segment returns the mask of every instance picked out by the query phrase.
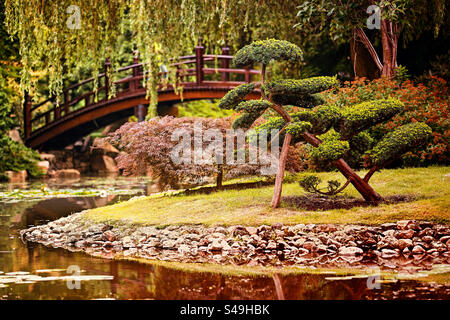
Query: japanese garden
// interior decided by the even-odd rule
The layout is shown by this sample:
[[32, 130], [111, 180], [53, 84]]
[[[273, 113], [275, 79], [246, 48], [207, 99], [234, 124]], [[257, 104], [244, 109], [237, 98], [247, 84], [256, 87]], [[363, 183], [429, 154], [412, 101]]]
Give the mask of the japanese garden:
[[[448, 4], [443, 0], [421, 1], [318, 1], [228, 0], [26, 1], [6, 0], [1, 2], [0, 98], [0, 300], [22, 299], [281, 300], [343, 300], [450, 299], [450, 204], [449, 33]], [[200, 315], [203, 309], [186, 306], [180, 315]]]

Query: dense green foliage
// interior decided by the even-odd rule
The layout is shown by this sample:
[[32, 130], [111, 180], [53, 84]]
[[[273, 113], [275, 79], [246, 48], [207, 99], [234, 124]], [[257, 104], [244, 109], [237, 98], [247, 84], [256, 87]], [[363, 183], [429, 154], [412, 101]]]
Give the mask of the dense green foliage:
[[269, 64], [272, 60], [301, 61], [303, 58], [303, 53], [301, 49], [294, 44], [283, 40], [269, 39], [267, 40], [263, 40], [255, 41], [239, 50], [233, 58], [233, 64], [238, 67], [242, 67], [257, 63], [261, 63], [265, 65]]
[[296, 112], [291, 115], [293, 121], [308, 121], [313, 124], [312, 133], [317, 134], [321, 134], [327, 131], [333, 126], [338, 123], [342, 116], [340, 108], [332, 105], [321, 105], [312, 110], [304, 110]]
[[267, 109], [272, 106], [272, 103], [271, 103], [266, 100], [250, 100], [248, 101], [244, 101], [240, 103], [239, 104], [236, 108], [237, 111], [244, 111], [250, 113], [254, 113], [263, 112]]
[[423, 166], [435, 164], [447, 165], [450, 160], [450, 145], [448, 140], [450, 132], [450, 104], [448, 83], [443, 79], [432, 75], [422, 79], [423, 83], [418, 83], [408, 80], [400, 84], [396, 81], [383, 78], [372, 81], [361, 79], [350, 82], [345, 82], [343, 86], [337, 90], [322, 93], [328, 104], [333, 105], [340, 109], [376, 99], [385, 99], [394, 98], [400, 100], [404, 105], [404, 111], [398, 114], [388, 121], [367, 130], [374, 142], [380, 141], [384, 136], [395, 128], [416, 121], [426, 123], [432, 130], [433, 139], [429, 141], [425, 147], [408, 152], [392, 165], [415, 166]]
[[42, 172], [40, 170], [36, 165], [40, 158], [39, 154], [35, 151], [29, 148], [25, 147], [22, 143], [14, 141], [7, 136], [6, 134], [2, 134], [0, 138], [0, 174], [8, 170], [15, 171], [27, 170], [27, 171], [31, 176], [36, 177], [42, 176]]
[[306, 131], [310, 131], [312, 129], [312, 125], [310, 122], [304, 121], [297, 121], [289, 124], [286, 128], [286, 132], [292, 135], [292, 136], [294, 140], [299, 139], [301, 139], [303, 135]]
[[390, 119], [397, 114], [404, 110], [404, 106], [401, 101], [394, 99], [387, 99], [385, 100], [381, 99], [366, 102], [352, 106], [346, 107], [342, 112], [341, 120], [336, 128], [341, 134], [344, 139], [346, 139], [377, 124]]
[[398, 157], [407, 151], [419, 147], [427, 142], [431, 137], [432, 131], [430, 127], [424, 123], [414, 122], [397, 128], [393, 131], [387, 134], [372, 150], [368, 152], [371, 165], [382, 165], [387, 162]]
[[277, 104], [284, 105], [291, 105], [306, 108], [312, 108], [315, 106], [325, 103], [324, 98], [319, 94], [308, 94], [303, 96], [297, 95], [280, 94], [276, 94], [271, 96], [273, 102]]
[[264, 85], [264, 89], [267, 94], [278, 95], [294, 95], [303, 96], [312, 94], [327, 90], [338, 85], [338, 80], [334, 77], [314, 77], [306, 79], [284, 79], [271, 82]]
[[[2, 77], [0, 80], [0, 177], [6, 171], [16, 171], [27, 170], [30, 175], [35, 177], [43, 175], [35, 164], [40, 160], [39, 154], [35, 151], [23, 145], [22, 143], [14, 141], [9, 137], [8, 132], [10, 130], [17, 124], [13, 117], [12, 106], [10, 102], [10, 98], [12, 94], [10, 89], [6, 85], [6, 80]], [[0, 67], [0, 74], [2, 70]]]
[[219, 118], [231, 116], [235, 112], [232, 110], [226, 110], [219, 108], [218, 104], [218, 100], [195, 100], [193, 101], [185, 102], [177, 104], [178, 110], [178, 117], [191, 117], [214, 118]]
[[306, 191], [312, 193], [316, 193], [328, 195], [332, 195], [336, 193], [336, 192], [340, 186], [340, 182], [336, 180], [328, 180], [327, 189], [327, 191], [323, 191], [319, 186], [322, 180], [318, 177], [314, 175], [310, 174], [303, 174], [298, 178], [298, 182], [301, 187]]
[[318, 137], [323, 141], [318, 147], [311, 149], [311, 155], [313, 159], [319, 162], [331, 162], [343, 157], [345, 153], [349, 150], [349, 142], [341, 140], [341, 135], [333, 130], [329, 130], [328, 132]]
[[[274, 137], [270, 137], [270, 133], [272, 130], [276, 130], [281, 131], [287, 122], [281, 117], [271, 117], [270, 119], [266, 121], [262, 124], [254, 127], [253, 129], [248, 135], [250, 142], [254, 144], [258, 139], [260, 132], [267, 132], [267, 139], [270, 140]], [[284, 132], [281, 132], [279, 136], [281, 142], [284, 138]]]
[[233, 129], [249, 129], [254, 122], [264, 113], [265, 110], [266, 109], [251, 113], [246, 112], [242, 112], [242, 114], [237, 117], [233, 123], [232, 126]]
[[235, 109], [238, 104], [245, 99], [245, 97], [249, 94], [255, 89], [255, 85], [253, 84], [242, 84], [231, 90], [221, 99], [219, 103], [219, 107], [222, 109]]

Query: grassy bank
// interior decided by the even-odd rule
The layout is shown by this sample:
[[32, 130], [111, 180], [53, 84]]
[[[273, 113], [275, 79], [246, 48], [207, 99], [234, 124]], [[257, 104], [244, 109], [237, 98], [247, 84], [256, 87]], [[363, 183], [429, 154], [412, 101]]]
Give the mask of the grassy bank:
[[[282, 204], [280, 209], [271, 209], [270, 203], [273, 190], [273, 186], [252, 189], [223, 191], [205, 195], [184, 195], [140, 198], [117, 204], [91, 210], [85, 214], [86, 218], [95, 222], [108, 222], [114, 224], [139, 224], [164, 226], [174, 224], [237, 225], [257, 225], [281, 222], [285, 224], [312, 223], [346, 223], [377, 224], [405, 219], [414, 219], [425, 220], [443, 223], [450, 223], [450, 177], [445, 177], [450, 171], [450, 167], [432, 167], [385, 170], [375, 174], [371, 180], [371, 185], [383, 196], [399, 195], [413, 195], [417, 199], [411, 202], [392, 204], [385, 204], [374, 207], [356, 207], [347, 210], [341, 209], [322, 211], [310, 211]], [[301, 188], [295, 183], [286, 183], [283, 188], [283, 196], [296, 196], [305, 194]], [[334, 179], [344, 182], [344, 178], [338, 173], [323, 173], [318, 174], [323, 180]], [[352, 185], [345, 190], [344, 195], [356, 197], [360, 197]]]

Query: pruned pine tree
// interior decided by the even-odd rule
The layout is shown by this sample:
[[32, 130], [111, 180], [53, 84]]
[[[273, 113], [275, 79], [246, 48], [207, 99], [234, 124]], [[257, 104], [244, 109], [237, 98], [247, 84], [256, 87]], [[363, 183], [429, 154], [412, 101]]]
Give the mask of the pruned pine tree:
[[[249, 129], [255, 121], [269, 109], [274, 110], [278, 115], [273, 117], [263, 124], [255, 128], [256, 135], [260, 130], [280, 129], [280, 137], [283, 141], [272, 201], [274, 209], [279, 206], [287, 154], [290, 145], [303, 141], [313, 146], [312, 156], [318, 160], [331, 162], [348, 180], [341, 189], [335, 181], [331, 182], [328, 194], [334, 194], [342, 190], [351, 183], [366, 201], [377, 203], [383, 199], [368, 183], [373, 173], [411, 149], [421, 145], [431, 136], [431, 130], [426, 124], [417, 122], [396, 128], [382, 139], [374, 148], [366, 152], [367, 163], [371, 168], [363, 179], [344, 161], [343, 156], [355, 146], [353, 139], [363, 136], [363, 132], [373, 126], [386, 121], [402, 111], [404, 107], [400, 101], [393, 99], [380, 99], [342, 108], [326, 104], [319, 92], [338, 86], [336, 77], [316, 77], [305, 79], [286, 79], [274, 81], [266, 81], [266, 66], [273, 60], [284, 60], [297, 61], [302, 59], [302, 52], [299, 47], [286, 41], [270, 39], [270, 40], [257, 41], [240, 49], [234, 57], [234, 64], [239, 67], [257, 63], [262, 63], [262, 83], [243, 84], [227, 93], [222, 99], [219, 105], [221, 108], [232, 109], [242, 112], [233, 124], [233, 128]], [[245, 101], [246, 96], [258, 87], [261, 91], [261, 100]], [[293, 113], [288, 112], [286, 106], [295, 106], [303, 109]]]

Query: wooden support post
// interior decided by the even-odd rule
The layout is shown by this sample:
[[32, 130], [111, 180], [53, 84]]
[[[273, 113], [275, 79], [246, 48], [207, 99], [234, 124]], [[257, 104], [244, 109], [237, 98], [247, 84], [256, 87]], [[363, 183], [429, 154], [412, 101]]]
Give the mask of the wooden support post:
[[45, 113], [45, 125], [48, 125], [50, 122], [50, 111], [49, 111]]
[[245, 69], [245, 81], [246, 83], [250, 83], [251, 81], [250, 67], [248, 66], [246, 66]]
[[[221, 61], [221, 68], [229, 69], [229, 64], [230, 60], [228, 59], [222, 58]], [[221, 77], [222, 82], [226, 82], [229, 81], [229, 73], [227, 72], [222, 72]], [[222, 47], [222, 55], [229, 55], [230, 50], [226, 43], [224, 47]]]
[[66, 116], [70, 111], [69, 100], [70, 99], [69, 96], [69, 90], [67, 89], [65, 90], [64, 91], [64, 112]]
[[54, 110], [54, 120], [56, 120], [60, 118], [61, 116], [61, 108], [60, 106], [56, 106]]
[[105, 99], [107, 100], [109, 97], [109, 91], [110, 87], [109, 80], [110, 67], [111, 67], [110, 59], [106, 57], [104, 69], [105, 77], [104, 75], [105, 83]]
[[203, 70], [204, 62], [203, 53], [204, 55], [204, 48], [202, 43], [202, 39], [200, 36], [197, 46], [195, 47], [196, 59], [196, 81], [197, 85], [199, 85], [203, 82], [204, 76]]
[[[132, 69], [132, 75], [134, 79], [130, 82], [130, 91], [135, 91], [137, 90], [139, 86], [139, 82], [137, 78], [139, 74], [139, 68], [138, 66], [134, 66]], [[139, 63], [139, 55], [137, 50], [136, 50], [132, 53], [134, 53], [133, 58], [133, 64], [135, 65]]]
[[139, 104], [137, 107], [137, 113], [136, 115], [138, 119], [138, 122], [141, 122], [145, 120], [145, 108], [143, 104]]
[[24, 118], [24, 131], [25, 139], [29, 138], [31, 134], [32, 128], [31, 116], [32, 116], [31, 110], [32, 106], [32, 101], [31, 97], [27, 91], [25, 91], [24, 100], [23, 112]]

